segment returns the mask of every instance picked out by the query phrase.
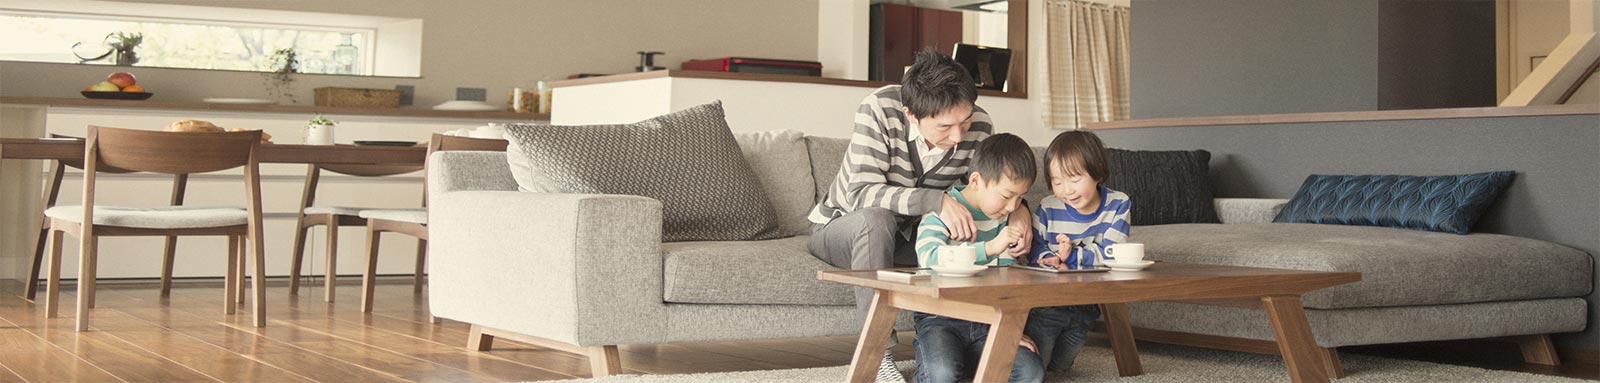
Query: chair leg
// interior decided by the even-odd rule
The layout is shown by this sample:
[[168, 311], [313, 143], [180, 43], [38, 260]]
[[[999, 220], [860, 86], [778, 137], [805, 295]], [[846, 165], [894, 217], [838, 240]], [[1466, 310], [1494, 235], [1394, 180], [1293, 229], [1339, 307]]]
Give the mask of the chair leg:
[[375, 277], [380, 238], [380, 233], [375, 226], [379, 220], [374, 219], [368, 221], [367, 232], [367, 243], [368, 253], [366, 258], [365, 269], [362, 280], [363, 290], [361, 297], [362, 312], [372, 313], [373, 303], [373, 296], [375, 288]]
[[306, 241], [309, 228], [301, 226], [296, 229], [293, 247], [289, 277], [289, 295], [292, 296], [298, 295], [301, 279], [302, 263], [304, 254], [306, 247]]
[[160, 296], [165, 297], [169, 297], [172, 283], [173, 265], [175, 258], [175, 249], [177, 241], [177, 236], [166, 236], [164, 246], [162, 272], [160, 287]]
[[89, 311], [92, 307], [93, 293], [95, 286], [96, 269], [94, 266], [97, 261], [97, 238], [92, 235], [83, 239], [80, 248], [80, 259], [77, 289], [78, 293], [77, 308], [75, 322], [75, 331], [82, 332], [89, 330]]
[[428, 243], [426, 239], [419, 239], [418, 243], [414, 279], [414, 295], [422, 294], [426, 264], [427, 246]]
[[338, 224], [328, 225], [327, 234], [327, 250], [325, 274], [325, 302], [335, 302], [335, 285], [337, 273], [337, 260]]
[[265, 274], [264, 245], [261, 240], [261, 232], [258, 228], [253, 230], [254, 234], [250, 240], [250, 252], [253, 258], [252, 277], [253, 298], [252, 303], [253, 325], [257, 327], [266, 327], [265, 283]]
[[225, 283], [224, 290], [225, 300], [224, 315], [231, 315], [236, 313], [237, 281], [239, 277], [237, 265], [239, 262], [239, 237], [231, 235], [228, 238], [227, 258], [225, 272]]
[[48, 227], [48, 222], [43, 224], [36, 240], [36, 247], [31, 260], [30, 272], [25, 289], [25, 299], [32, 301], [36, 298], [38, 287], [40, 280], [40, 271], [46, 255], [46, 251], [51, 230]]
[[47, 318], [55, 318], [59, 316], [60, 296], [60, 272], [62, 265], [62, 241], [64, 238], [64, 232], [52, 230], [49, 235], [49, 259], [48, 263], [49, 267], [45, 301]]
[[[94, 237], [94, 251], [91, 255], [94, 262], [90, 262], [88, 266], [89, 270], [88, 276], [98, 276], [98, 237]], [[90, 288], [87, 293], [88, 302], [87, 300], [88, 308], [92, 309], [96, 307], [97, 280], [93, 279], [89, 279], [88, 284]], [[80, 274], [80, 281], [82, 278]]]
[[248, 274], [247, 271], [247, 247], [248, 242], [245, 237], [240, 237], [237, 245], [238, 261], [236, 273], [237, 277], [235, 280], [236, 284], [235, 290], [236, 292], [235, 303], [240, 306], [246, 302], [246, 282]]

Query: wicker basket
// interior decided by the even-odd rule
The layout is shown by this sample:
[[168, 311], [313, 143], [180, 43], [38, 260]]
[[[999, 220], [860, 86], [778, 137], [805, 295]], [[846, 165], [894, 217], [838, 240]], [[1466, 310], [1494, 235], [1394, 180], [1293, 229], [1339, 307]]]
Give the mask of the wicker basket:
[[350, 88], [322, 87], [315, 89], [314, 105], [319, 106], [342, 107], [352, 107], [395, 108], [399, 107], [402, 91], [396, 90]]

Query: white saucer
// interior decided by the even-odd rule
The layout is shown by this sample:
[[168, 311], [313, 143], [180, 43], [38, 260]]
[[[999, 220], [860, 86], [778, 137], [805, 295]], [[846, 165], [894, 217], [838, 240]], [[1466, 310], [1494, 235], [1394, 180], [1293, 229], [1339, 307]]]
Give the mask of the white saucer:
[[267, 99], [249, 98], [206, 98], [201, 101], [208, 103], [233, 104], [276, 104], [276, 101]]
[[498, 111], [504, 109], [503, 107], [489, 104], [481, 101], [473, 101], [451, 100], [432, 107], [433, 110], [458, 111]]
[[952, 266], [937, 265], [930, 267], [941, 276], [958, 277], [970, 277], [988, 268], [989, 267], [976, 265], [970, 266]]
[[1106, 260], [1103, 264], [1110, 267], [1114, 271], [1136, 271], [1144, 269], [1156, 262], [1149, 260], [1144, 260], [1136, 262], [1121, 262], [1110, 260]]

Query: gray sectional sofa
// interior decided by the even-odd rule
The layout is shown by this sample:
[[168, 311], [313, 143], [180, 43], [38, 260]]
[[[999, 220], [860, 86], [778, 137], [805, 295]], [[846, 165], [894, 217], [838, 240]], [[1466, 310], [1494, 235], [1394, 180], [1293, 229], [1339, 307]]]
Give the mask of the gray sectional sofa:
[[[841, 285], [816, 280], [816, 271], [833, 268], [806, 251], [807, 211], [830, 185], [848, 143], [843, 139], [807, 137], [791, 131], [739, 135], [740, 144], [781, 218], [782, 231], [793, 237], [768, 241], [661, 243], [661, 202], [643, 197], [518, 192], [503, 153], [439, 152], [429, 159], [430, 227], [430, 307], [434, 316], [473, 324], [470, 347], [485, 351], [496, 336], [588, 354], [597, 377], [619, 371], [615, 345], [853, 335], [859, 331], [851, 291]], [[1132, 239], [1147, 244], [1147, 255], [1161, 261], [1332, 271], [1361, 271], [1363, 281], [1306, 295], [1304, 301], [1318, 344], [1325, 347], [1434, 340], [1518, 336], [1531, 336], [1528, 347], [1549, 346], [1545, 334], [1583, 330], [1587, 322], [1583, 297], [1591, 288], [1592, 258], [1584, 252], [1547, 242], [1492, 234], [1457, 235], [1384, 228], [1268, 223], [1285, 200], [1216, 200], [1224, 224], [1186, 224], [1134, 227]], [[1264, 312], [1244, 308], [1157, 302], [1131, 305], [1136, 334], [1151, 340], [1263, 351], [1259, 342], [1273, 339]], [[1032, 202], [1045, 195], [1043, 182], [1037, 182], [1029, 197]]]

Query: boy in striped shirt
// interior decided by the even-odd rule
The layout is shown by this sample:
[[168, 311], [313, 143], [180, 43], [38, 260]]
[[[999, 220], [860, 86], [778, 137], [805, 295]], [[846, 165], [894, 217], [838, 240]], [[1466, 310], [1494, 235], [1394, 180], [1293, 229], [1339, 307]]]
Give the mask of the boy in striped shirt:
[[[966, 186], [956, 186], [945, 193], [970, 211], [976, 232], [971, 241], [951, 240], [951, 230], [938, 213], [925, 214], [918, 225], [915, 246], [919, 267], [929, 267], [940, 263], [938, 249], [940, 245], [970, 245], [977, 249], [976, 265], [1004, 266], [1017, 262], [1008, 250], [1026, 247], [1029, 240], [1021, 228], [1007, 224], [1013, 213], [1027, 214], [1021, 199], [1035, 180], [1036, 168], [1031, 148], [1019, 137], [1009, 134], [995, 134], [978, 143]], [[975, 374], [978, 360], [986, 341], [989, 325], [924, 313], [914, 313], [916, 333], [914, 344], [916, 352], [916, 383], [951, 382], [970, 378]], [[1040, 382], [1043, 377], [1043, 364], [1032, 342], [1025, 334], [1011, 368], [1010, 382]]]
[[[1128, 216], [1131, 205], [1128, 195], [1100, 185], [1108, 176], [1106, 150], [1098, 136], [1082, 130], [1064, 132], [1054, 139], [1045, 153], [1046, 179], [1053, 194], [1041, 201], [1034, 213], [1034, 229], [1039, 235], [1034, 237], [1028, 261], [1036, 265], [1059, 268], [1095, 266], [1105, 260], [1102, 250], [1113, 244], [1127, 241], [1129, 228]], [[1041, 358], [1050, 371], [1069, 371], [1090, 330], [1100, 314], [1097, 304], [1038, 308], [1031, 311], [1024, 333], [1038, 343]]]

